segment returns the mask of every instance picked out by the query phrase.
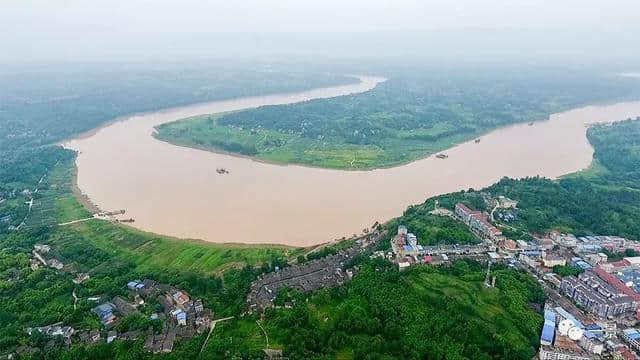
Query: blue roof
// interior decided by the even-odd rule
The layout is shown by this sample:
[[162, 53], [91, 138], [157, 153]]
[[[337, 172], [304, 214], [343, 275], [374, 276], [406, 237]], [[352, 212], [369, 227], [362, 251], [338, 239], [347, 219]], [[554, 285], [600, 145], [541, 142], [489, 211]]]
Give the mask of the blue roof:
[[550, 310], [545, 310], [544, 314], [544, 318], [545, 320], [549, 320], [553, 322], [557, 321], [556, 320], [556, 313]]
[[634, 340], [636, 340], [640, 339], [640, 333], [636, 332], [632, 333], [627, 334], [628, 337]]
[[592, 266], [589, 264], [583, 261], [578, 261], [574, 264], [577, 266], [583, 269], [583, 270], [587, 270], [592, 269]]
[[104, 303], [94, 308], [94, 312], [112, 312], [114, 308], [114, 306], [110, 303]]
[[176, 317], [179, 320], [186, 320], [187, 316], [187, 314], [185, 312], [181, 312], [177, 314]]
[[584, 330], [585, 326], [571, 314], [569, 313], [561, 307], [556, 307], [555, 310], [561, 317], [572, 320], [576, 326], [577, 327]]
[[541, 341], [544, 341], [550, 344], [553, 340], [555, 332], [555, 328], [554, 324], [550, 324], [545, 322], [545, 324], [543, 327], [541, 335]]
[[585, 329], [588, 330], [598, 330], [602, 329], [601, 326], [600, 326], [596, 324], [587, 324], [589, 325], [585, 325]]

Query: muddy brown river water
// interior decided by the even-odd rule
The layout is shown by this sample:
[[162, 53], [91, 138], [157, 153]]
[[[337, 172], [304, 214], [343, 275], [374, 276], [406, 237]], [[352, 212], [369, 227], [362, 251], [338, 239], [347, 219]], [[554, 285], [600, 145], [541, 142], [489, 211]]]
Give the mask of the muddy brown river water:
[[[539, 175], [553, 178], [588, 167], [594, 151], [586, 139], [586, 123], [617, 121], [640, 115], [640, 101], [601, 106], [590, 106], [552, 115], [547, 121], [509, 126], [484, 134], [480, 143], [466, 142], [445, 151], [449, 158], [442, 160], [433, 156], [394, 168], [365, 171], [347, 171], [320, 169], [293, 165], [284, 166], [264, 163], [245, 158], [176, 146], [153, 138], [154, 126], [186, 117], [273, 104], [282, 104], [368, 91], [380, 82], [381, 78], [363, 77], [361, 83], [294, 93], [219, 101], [126, 117], [92, 133], [67, 142], [66, 147], [77, 150], [78, 186], [98, 208], [105, 210], [126, 209], [125, 218], [134, 217], [136, 228], [181, 238], [201, 239], [212, 242], [269, 243], [303, 246], [317, 244], [358, 233], [376, 221], [384, 221], [401, 214], [408, 205], [419, 203], [432, 196], [463, 189], [485, 187], [505, 176], [517, 178]], [[222, 166], [231, 173], [222, 176], [215, 171]]]

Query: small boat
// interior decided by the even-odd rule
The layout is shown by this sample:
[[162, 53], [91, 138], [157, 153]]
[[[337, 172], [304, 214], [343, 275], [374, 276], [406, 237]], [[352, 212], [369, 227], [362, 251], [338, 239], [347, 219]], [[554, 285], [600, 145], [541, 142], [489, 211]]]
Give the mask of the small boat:
[[448, 155], [444, 154], [437, 154], [436, 157], [440, 159], [444, 159], [448, 158]]
[[480, 143], [481, 139], [479, 137], [477, 140], [476, 138], [474, 142], [477, 143], [475, 144]]
[[230, 172], [224, 168], [217, 168], [216, 171], [219, 174], [227, 174]]
[[532, 122], [528, 123], [528, 126], [533, 126], [534, 124], [535, 123]]

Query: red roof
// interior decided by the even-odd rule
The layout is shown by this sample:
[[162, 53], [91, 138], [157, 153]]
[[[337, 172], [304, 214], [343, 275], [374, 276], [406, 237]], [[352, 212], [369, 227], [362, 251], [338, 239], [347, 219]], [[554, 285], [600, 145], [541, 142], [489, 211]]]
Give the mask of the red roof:
[[479, 213], [481, 212], [472, 210], [466, 206], [466, 205], [460, 202], [456, 204], [456, 207], [459, 207], [462, 211], [471, 215], [472, 214], [481, 214]]
[[608, 273], [604, 270], [598, 266], [594, 270], [598, 276], [607, 282], [615, 287], [626, 295], [633, 297], [636, 301], [640, 301], [640, 295], [630, 288], [624, 284], [624, 283], [614, 276]]
[[633, 352], [628, 348], [625, 346], [622, 348], [617, 350], [618, 353], [626, 360], [633, 360], [637, 359], [637, 358]]
[[461, 211], [472, 217], [482, 224], [492, 235], [500, 235], [501, 231], [487, 221], [486, 217], [479, 211], [474, 211], [469, 208], [465, 205], [459, 201], [456, 205]]
[[515, 241], [508, 239], [503, 242], [503, 247], [508, 249], [512, 249], [513, 250], [517, 248], [517, 244]]
[[625, 259], [619, 261], [610, 263], [612, 266], [617, 267], [626, 267], [632, 264], [627, 260]]
[[487, 221], [486, 217], [480, 213], [476, 214], [473, 214], [473, 217], [481, 223], [486, 227], [488, 231], [495, 235], [500, 234], [501, 234], [501, 231]]

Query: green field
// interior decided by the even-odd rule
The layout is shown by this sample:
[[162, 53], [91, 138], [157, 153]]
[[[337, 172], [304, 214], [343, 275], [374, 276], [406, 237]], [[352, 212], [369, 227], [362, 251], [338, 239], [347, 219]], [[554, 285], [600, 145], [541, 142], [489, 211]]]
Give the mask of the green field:
[[[361, 145], [335, 142], [304, 137], [272, 130], [248, 131], [233, 127], [220, 125], [218, 121], [222, 115], [203, 115], [172, 122], [158, 126], [154, 136], [159, 139], [177, 145], [233, 153], [279, 164], [301, 164], [325, 168], [346, 169], [367, 169], [392, 166], [412, 161], [447, 148], [476, 136], [479, 132], [473, 132], [462, 135], [448, 137], [432, 142], [424, 142], [407, 139], [405, 134], [400, 134], [395, 138], [385, 140], [384, 148], [375, 144]], [[420, 133], [425, 135], [430, 132], [423, 129]], [[436, 130], [432, 134], [436, 135], [440, 132]], [[394, 149], [391, 153], [387, 149]]]

